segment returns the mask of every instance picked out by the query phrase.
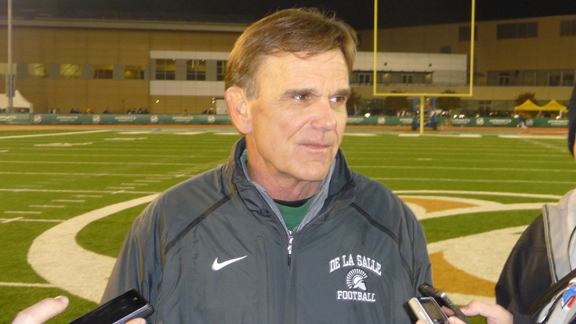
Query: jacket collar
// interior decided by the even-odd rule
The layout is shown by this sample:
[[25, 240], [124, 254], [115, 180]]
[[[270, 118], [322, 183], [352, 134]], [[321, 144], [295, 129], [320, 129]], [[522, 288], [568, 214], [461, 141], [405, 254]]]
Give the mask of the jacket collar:
[[[314, 219], [320, 214], [332, 207], [337, 201], [342, 200], [349, 201], [354, 198], [355, 187], [351, 174], [341, 150], [339, 149], [327, 177], [322, 182], [308, 212], [298, 227], [299, 230]], [[246, 141], [244, 137], [235, 144], [232, 155], [223, 168], [226, 179], [231, 179], [231, 185], [235, 186], [248, 208], [253, 211], [259, 212], [265, 215], [273, 213], [277, 215], [281, 215], [271, 198], [263, 187], [257, 183], [251, 181], [241, 161], [243, 155], [247, 153]]]

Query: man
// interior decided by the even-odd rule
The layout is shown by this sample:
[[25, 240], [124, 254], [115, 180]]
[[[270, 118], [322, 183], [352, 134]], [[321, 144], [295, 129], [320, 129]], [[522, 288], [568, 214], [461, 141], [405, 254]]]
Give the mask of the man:
[[108, 300], [131, 288], [137, 288], [156, 309], [147, 321], [154, 323], [409, 323], [409, 313], [404, 306], [422, 282], [431, 282], [430, 264], [422, 228], [410, 210], [388, 189], [379, 183], [350, 171], [339, 148], [347, 119], [345, 103], [350, 93], [349, 78], [355, 55], [355, 33], [348, 25], [313, 10], [282, 10], [250, 26], [238, 40], [229, 58], [226, 76], [226, 100], [232, 122], [243, 137], [235, 146], [228, 162], [171, 188], [149, 206], [134, 223], [114, 269], [103, 299]]

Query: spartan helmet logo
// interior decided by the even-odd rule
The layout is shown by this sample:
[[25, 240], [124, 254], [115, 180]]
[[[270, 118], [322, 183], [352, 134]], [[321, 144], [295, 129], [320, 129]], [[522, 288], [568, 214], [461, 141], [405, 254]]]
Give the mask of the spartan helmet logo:
[[367, 275], [363, 270], [359, 269], [353, 269], [347, 274], [346, 279], [347, 285], [349, 289], [358, 289], [363, 291], [367, 290], [365, 282], [365, 279], [369, 277]]

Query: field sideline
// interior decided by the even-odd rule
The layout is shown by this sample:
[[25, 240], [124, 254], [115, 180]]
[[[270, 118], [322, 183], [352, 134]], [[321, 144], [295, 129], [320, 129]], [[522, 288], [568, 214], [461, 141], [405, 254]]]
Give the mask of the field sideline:
[[[85, 127], [62, 128], [3, 125], [0, 129], [0, 242], [4, 247], [0, 257], [0, 323], [9, 323], [18, 311], [43, 298], [64, 294], [71, 297], [70, 309], [51, 323], [66, 323], [95, 307], [131, 222], [157, 194], [190, 177], [224, 163], [239, 135], [230, 127], [144, 128], [140, 125], [123, 125], [119, 128]], [[542, 203], [554, 203], [568, 191], [576, 187], [576, 165], [566, 147], [566, 129], [530, 129], [522, 134], [520, 129], [488, 129], [450, 128], [437, 133], [426, 132], [424, 137], [397, 127], [383, 128], [349, 127], [345, 134], [342, 147], [351, 169], [384, 183], [398, 194], [415, 212], [425, 229], [432, 261], [435, 285], [444, 290], [458, 303], [463, 304], [474, 298], [493, 300], [493, 288], [505, 258], [524, 227], [539, 215]]]

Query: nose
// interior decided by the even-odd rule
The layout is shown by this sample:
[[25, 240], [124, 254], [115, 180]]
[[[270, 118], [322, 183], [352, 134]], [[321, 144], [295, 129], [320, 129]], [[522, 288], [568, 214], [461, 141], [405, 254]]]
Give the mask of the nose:
[[319, 101], [314, 108], [314, 118], [312, 121], [312, 127], [319, 130], [330, 131], [335, 129], [337, 125], [337, 121], [335, 117], [335, 112], [332, 108], [329, 99], [325, 99]]

